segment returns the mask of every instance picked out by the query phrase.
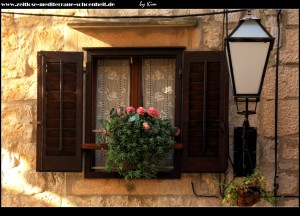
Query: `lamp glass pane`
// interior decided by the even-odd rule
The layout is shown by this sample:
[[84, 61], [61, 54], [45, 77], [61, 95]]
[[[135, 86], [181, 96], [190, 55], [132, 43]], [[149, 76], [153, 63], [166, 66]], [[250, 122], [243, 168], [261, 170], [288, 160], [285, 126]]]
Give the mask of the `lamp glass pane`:
[[235, 86], [236, 90], [236, 94], [258, 94], [259, 92], [260, 83], [262, 78], [264, 66], [266, 61], [268, 51], [270, 44], [269, 42], [229, 42], [230, 49], [233, 69], [234, 81]]
[[245, 37], [250, 38], [269, 38], [269, 37], [263, 28], [254, 20], [247, 20], [243, 22], [241, 26], [235, 31], [231, 37]]

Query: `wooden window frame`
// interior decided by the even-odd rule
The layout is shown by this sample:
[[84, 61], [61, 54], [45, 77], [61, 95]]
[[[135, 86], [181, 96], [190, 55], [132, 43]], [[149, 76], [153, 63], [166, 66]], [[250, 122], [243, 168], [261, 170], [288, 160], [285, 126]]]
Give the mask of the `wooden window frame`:
[[[84, 124], [85, 128], [84, 137], [85, 135], [84, 143], [95, 143], [95, 134], [93, 131], [95, 128], [95, 116], [96, 112], [95, 107], [96, 80], [97, 60], [101, 58], [132, 58], [133, 61], [138, 61], [137, 64], [134, 64], [136, 68], [131, 68], [135, 71], [140, 71], [142, 58], [174, 58], [176, 61], [175, 72], [176, 70], [175, 79], [175, 90], [176, 94], [175, 105], [175, 125], [180, 128], [181, 124], [181, 88], [182, 90], [181, 78], [182, 60], [184, 47], [145, 47], [131, 48], [133, 47], [114, 48], [108, 47], [110, 48], [83, 48], [87, 53], [86, 75], [85, 114], [85, 120]], [[93, 157], [95, 150], [87, 150], [85, 154], [84, 173], [85, 178], [122, 178], [118, 173], [109, 173], [102, 171], [96, 171], [92, 169], [92, 165], [94, 164]], [[166, 172], [158, 172], [157, 178], [180, 178], [181, 174], [181, 149], [174, 149], [174, 170]], [[131, 105], [139, 106], [141, 97], [140, 91], [134, 94], [132, 90], [130, 94]], [[137, 85], [129, 88], [136, 88], [141, 89], [141, 82], [133, 82]], [[180, 136], [176, 140], [177, 144], [181, 142]], [[132, 75], [130, 79], [135, 79]]]

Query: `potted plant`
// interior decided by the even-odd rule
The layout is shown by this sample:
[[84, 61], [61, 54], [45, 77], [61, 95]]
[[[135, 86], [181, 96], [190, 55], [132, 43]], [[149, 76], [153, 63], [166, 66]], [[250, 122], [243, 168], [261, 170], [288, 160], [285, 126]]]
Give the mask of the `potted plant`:
[[99, 135], [98, 143], [107, 143], [108, 147], [106, 161], [104, 170], [108, 172], [116, 171], [126, 179], [126, 180], [134, 178], [145, 178], [147, 179], [156, 177], [159, 168], [163, 162], [166, 155], [172, 150], [175, 143], [174, 137], [179, 135], [180, 131], [177, 127], [173, 126], [170, 119], [162, 119], [155, 108], [151, 107], [147, 110], [141, 106], [137, 109], [131, 106], [125, 109], [122, 107], [115, 109], [113, 108], [110, 112], [109, 119], [101, 120], [101, 124], [105, 127]]
[[261, 175], [259, 169], [255, 169], [252, 174], [245, 177], [243, 177], [224, 185], [225, 187], [225, 191], [223, 201], [223, 203], [227, 203], [234, 206], [252, 206], [261, 199], [263, 199], [270, 203], [274, 206], [276, 201], [276, 197], [272, 196], [273, 192], [266, 189], [266, 177]]

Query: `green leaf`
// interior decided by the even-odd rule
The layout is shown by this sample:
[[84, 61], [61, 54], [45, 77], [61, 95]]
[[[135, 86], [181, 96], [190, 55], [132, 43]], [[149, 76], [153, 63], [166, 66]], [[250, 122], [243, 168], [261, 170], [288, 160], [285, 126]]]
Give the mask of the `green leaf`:
[[132, 116], [128, 119], [128, 122], [132, 122], [138, 120], [139, 118], [139, 114], [136, 114]]

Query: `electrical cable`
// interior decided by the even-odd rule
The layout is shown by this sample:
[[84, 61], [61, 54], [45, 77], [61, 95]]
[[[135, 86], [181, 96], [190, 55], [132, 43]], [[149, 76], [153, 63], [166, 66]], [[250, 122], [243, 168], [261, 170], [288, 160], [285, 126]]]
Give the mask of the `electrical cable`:
[[[224, 13], [223, 11], [219, 12], [204, 13], [198, 14], [178, 15], [162, 16], [80, 16], [72, 15], [52, 14], [40, 14], [30, 13], [10, 12], [5, 12], [1, 11], [2, 14], [9, 14], [20, 15], [39, 16], [44, 16], [61, 17], [78, 18], [83, 19], [113, 19], [120, 18], [124, 19], [133, 18], [177, 18], [191, 17], [206, 16], [213, 15], [222, 14]], [[237, 9], [239, 10], [235, 10], [227, 11], [226, 13], [234, 13], [238, 12], [247, 11], [244, 9]]]
[[275, 84], [275, 126], [274, 125], [275, 131], [274, 137], [275, 145], [275, 162], [274, 181], [274, 196], [277, 197], [277, 191], [278, 187], [277, 178], [278, 178], [277, 173], [277, 169], [278, 163], [277, 159], [278, 149], [278, 140], [277, 142], [278, 136], [277, 137], [278, 131], [278, 78], [279, 60], [279, 55], [280, 37], [280, 22], [281, 10], [278, 10], [277, 17], [277, 41], [276, 60], [276, 65]]

